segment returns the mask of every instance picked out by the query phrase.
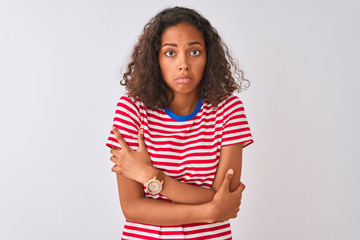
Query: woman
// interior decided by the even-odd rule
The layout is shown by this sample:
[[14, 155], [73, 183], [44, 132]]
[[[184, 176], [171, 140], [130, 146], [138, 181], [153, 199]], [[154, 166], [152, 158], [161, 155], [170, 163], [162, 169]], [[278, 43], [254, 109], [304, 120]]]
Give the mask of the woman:
[[[122, 239], [231, 239], [229, 219], [237, 216], [244, 186], [240, 181], [242, 160], [242, 148], [253, 142], [241, 101], [231, 93], [240, 89], [245, 80], [241, 72], [237, 68], [218, 34], [208, 21], [194, 10], [180, 7], [164, 9], [148, 22], [133, 51], [131, 60], [124, 75], [122, 83], [129, 92], [120, 98], [116, 110], [113, 128], [106, 144], [111, 148], [111, 159], [115, 164], [111, 171], [116, 172], [121, 207], [126, 220]], [[233, 66], [240, 81], [236, 82], [231, 72]]]

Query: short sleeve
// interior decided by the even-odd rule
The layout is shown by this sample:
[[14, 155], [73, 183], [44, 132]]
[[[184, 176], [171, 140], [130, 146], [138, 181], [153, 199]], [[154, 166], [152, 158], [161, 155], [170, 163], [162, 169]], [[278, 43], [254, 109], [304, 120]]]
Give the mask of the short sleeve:
[[253, 143], [253, 139], [245, 113], [243, 104], [237, 96], [231, 95], [226, 101], [224, 105], [223, 126], [222, 146], [226, 146], [236, 144], [243, 143], [243, 147], [245, 147], [252, 143]]
[[[113, 121], [113, 125], [119, 130], [123, 137], [126, 142], [131, 148], [136, 149], [138, 148], [138, 133], [140, 129], [141, 125], [139, 109], [130, 98], [126, 96], [122, 96], [117, 104], [115, 112], [115, 116]], [[114, 134], [112, 130], [106, 142], [106, 146], [111, 147], [121, 148], [121, 147]]]

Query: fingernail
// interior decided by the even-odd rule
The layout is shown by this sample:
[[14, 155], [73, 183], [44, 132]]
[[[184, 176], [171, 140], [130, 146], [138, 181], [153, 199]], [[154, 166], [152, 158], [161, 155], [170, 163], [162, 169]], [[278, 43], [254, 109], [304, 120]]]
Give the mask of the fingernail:
[[140, 131], [141, 134], [144, 134], [144, 130], [142, 128]]
[[113, 125], [112, 130], [115, 130], [117, 128], [114, 126]]
[[229, 169], [228, 172], [228, 174], [232, 175], [234, 173], [233, 169]]

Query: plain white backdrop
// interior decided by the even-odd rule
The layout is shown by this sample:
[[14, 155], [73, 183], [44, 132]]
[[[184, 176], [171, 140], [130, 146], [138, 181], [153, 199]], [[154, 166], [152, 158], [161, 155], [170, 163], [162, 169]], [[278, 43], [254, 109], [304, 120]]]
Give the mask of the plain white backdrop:
[[360, 27], [359, 2], [346, 0], [318, 1], [303, 0], [289, 1], [282, 0], [216, 1], [138, 1], [94, 0], [35, 1], [1, 0], [0, 5], [0, 150], [0, 239], [9, 240], [35, 239], [72, 240], [120, 239], [124, 219], [119, 204], [115, 175], [111, 171], [110, 153], [104, 144], [111, 127], [116, 102], [125, 90], [119, 85], [121, 73], [133, 46], [145, 23], [163, 8], [179, 5], [194, 8], [208, 18], [231, 48], [252, 86], [238, 95], [243, 100], [255, 143], [245, 149], [242, 181], [246, 184], [241, 211], [237, 219], [232, 220], [233, 238], [250, 240], [274, 239], [278, 240], [359, 239], [360, 208], [359, 175], [360, 115], [359, 111]]

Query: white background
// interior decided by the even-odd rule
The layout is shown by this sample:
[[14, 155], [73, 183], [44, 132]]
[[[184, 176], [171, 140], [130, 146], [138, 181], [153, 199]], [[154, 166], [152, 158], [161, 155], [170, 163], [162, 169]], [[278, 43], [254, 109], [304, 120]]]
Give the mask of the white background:
[[93, 0], [34, 1], [0, 0], [0, 104], [1, 108], [0, 141], [0, 238], [5, 240], [120, 239], [123, 221], [118, 199], [116, 182], [105, 141], [111, 127], [116, 102], [124, 91], [119, 84], [121, 70], [126, 63], [132, 47], [146, 22], [163, 8], [178, 5], [196, 8], [215, 26], [228, 44], [251, 82], [251, 88], [239, 95], [244, 103], [255, 142], [245, 150], [242, 181], [246, 184], [241, 211], [238, 218], [232, 221], [234, 239], [260, 240], [265, 239], [287, 240], [322, 239], [360, 239], [358, 227], [360, 222], [359, 169], [360, 120], [359, 107], [360, 5], [358, 1], [263, 0], [235, 1], [137, 1]]

